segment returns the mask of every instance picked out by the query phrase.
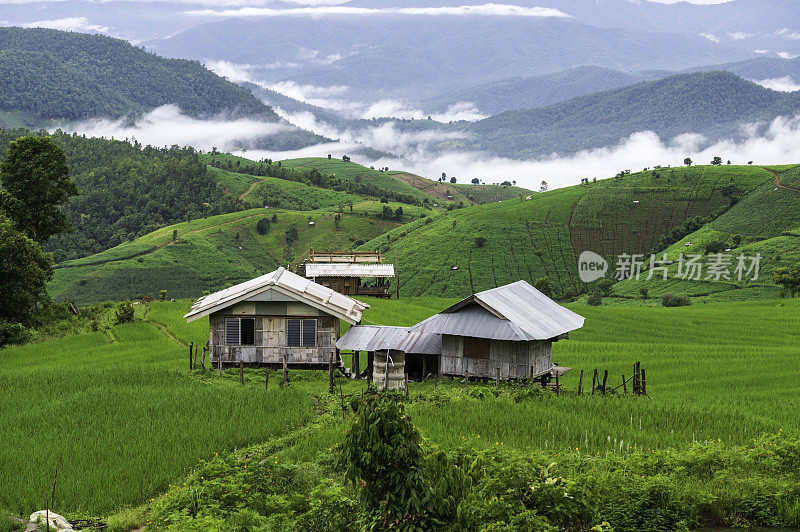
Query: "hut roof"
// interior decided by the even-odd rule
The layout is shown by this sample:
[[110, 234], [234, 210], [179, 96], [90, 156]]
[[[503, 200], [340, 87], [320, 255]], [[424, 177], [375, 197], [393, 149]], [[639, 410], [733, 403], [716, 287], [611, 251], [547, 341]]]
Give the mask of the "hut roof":
[[305, 270], [306, 277], [312, 278], [321, 277], [395, 277], [394, 264], [345, 263], [306, 263]]
[[291, 272], [281, 267], [275, 271], [203, 297], [199, 298], [184, 317], [189, 322], [269, 290], [274, 290], [293, 299], [307, 304], [352, 324], [360, 322], [363, 312], [370, 306]]
[[358, 351], [377, 351], [389, 349], [402, 351], [409, 354], [441, 354], [441, 335], [411, 331], [409, 327], [361, 325], [357, 325], [350, 328], [336, 343], [336, 348]]
[[411, 327], [411, 331], [516, 341], [546, 340], [554, 338], [581, 327], [585, 321], [583, 317], [558, 304], [524, 281], [520, 281], [475, 294], [465, 299], [440, 313]]

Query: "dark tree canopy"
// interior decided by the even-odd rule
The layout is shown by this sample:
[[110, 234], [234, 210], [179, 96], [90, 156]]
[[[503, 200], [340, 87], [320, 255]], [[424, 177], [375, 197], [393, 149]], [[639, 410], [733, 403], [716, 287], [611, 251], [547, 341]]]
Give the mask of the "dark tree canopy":
[[[64, 151], [49, 137], [28, 136], [10, 143], [5, 160], [0, 166], [0, 182], [9, 194], [19, 201], [27, 214], [14, 219], [19, 229], [35, 240], [43, 244], [53, 235], [70, 229], [71, 225], [66, 214], [60, 209], [70, 197], [78, 194], [78, 187], [69, 177], [69, 172]], [[8, 214], [14, 216], [13, 210]]]
[[28, 323], [38, 302], [46, 297], [45, 286], [52, 276], [52, 262], [49, 254], [44, 253], [40, 245], [17, 229], [13, 221], [0, 214], [0, 320]]

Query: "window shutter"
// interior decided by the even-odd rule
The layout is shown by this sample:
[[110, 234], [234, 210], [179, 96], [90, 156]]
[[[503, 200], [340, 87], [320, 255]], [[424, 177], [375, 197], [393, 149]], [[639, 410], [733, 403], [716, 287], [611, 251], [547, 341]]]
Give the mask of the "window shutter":
[[469, 337], [463, 337], [463, 356], [465, 357], [479, 359], [489, 359], [490, 345], [490, 340], [481, 338]]
[[287, 319], [287, 346], [292, 347], [297, 347], [301, 346], [301, 319]]
[[239, 345], [240, 339], [240, 320], [237, 318], [225, 318], [225, 345]]
[[255, 345], [255, 318], [240, 318], [240, 345]]
[[317, 319], [304, 319], [302, 325], [302, 346], [307, 347], [316, 347], [316, 331]]

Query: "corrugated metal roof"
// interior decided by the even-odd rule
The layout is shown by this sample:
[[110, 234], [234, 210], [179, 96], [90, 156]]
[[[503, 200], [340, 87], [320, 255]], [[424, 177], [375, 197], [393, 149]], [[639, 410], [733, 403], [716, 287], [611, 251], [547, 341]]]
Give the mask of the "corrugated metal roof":
[[553, 338], [582, 327], [584, 321], [583, 317], [558, 304], [524, 281], [519, 281], [514, 283], [479, 293], [412, 327], [411, 331], [516, 341], [545, 340]]
[[432, 334], [410, 331], [409, 327], [358, 325], [350, 328], [336, 343], [336, 348], [357, 351], [377, 351], [389, 349], [402, 351], [409, 354], [441, 354], [441, 336], [437, 334]]
[[312, 278], [329, 276], [336, 277], [395, 277], [394, 264], [343, 263], [306, 263], [305, 270], [306, 277]]
[[282, 268], [259, 277], [200, 298], [194, 304], [184, 318], [191, 321], [207, 315], [249, 298], [267, 290], [273, 289], [294, 299], [326, 312], [347, 322], [353, 324], [360, 322], [363, 312], [369, 305], [341, 294]]

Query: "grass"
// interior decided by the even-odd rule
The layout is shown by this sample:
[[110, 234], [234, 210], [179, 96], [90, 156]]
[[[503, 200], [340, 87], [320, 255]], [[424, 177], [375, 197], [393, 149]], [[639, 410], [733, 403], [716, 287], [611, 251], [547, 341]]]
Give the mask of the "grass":
[[[276, 378], [264, 393], [262, 370], [246, 370], [246, 386], [239, 384], [235, 369], [220, 380], [213, 371], [188, 373], [185, 343], [206, 341], [206, 320], [186, 324], [182, 318], [191, 301], [137, 306], [138, 322], [113, 327], [109, 334], [99, 331], [2, 350], [0, 412], [7, 440], [0, 452], [0, 507], [29, 513], [38, 508], [56, 467], [59, 471], [57, 506], [63, 513], [95, 515], [144, 502], [184, 477], [197, 461], [261, 442], [270, 442], [314, 421], [314, 427], [280, 450], [287, 460], [313, 459], [340, 439], [344, 423], [340, 417], [326, 421], [315, 416], [315, 403], [325, 410], [336, 411], [340, 394], [327, 394], [327, 374], [293, 370], [291, 387], [279, 388]], [[563, 392], [559, 397], [504, 384], [500, 387], [447, 381], [412, 384], [408, 410], [425, 439], [445, 449], [473, 448], [479, 451], [500, 448], [530, 453], [543, 451], [554, 458], [577, 452], [583, 455], [625, 455], [664, 449], [686, 450], [697, 440], [743, 445], [760, 434], [781, 432], [798, 437], [800, 373], [795, 362], [800, 332], [800, 301], [727, 302], [680, 308], [570, 306], [586, 318], [586, 326], [554, 345], [553, 360], [575, 369], [562, 378]], [[428, 297], [396, 300], [371, 300], [363, 322], [410, 325], [450, 305], [454, 300]], [[647, 371], [649, 398], [576, 394], [579, 369], [584, 369], [584, 390], [590, 389], [591, 369], [609, 370], [609, 383], [614, 387], [638, 360]], [[344, 396], [360, 393], [367, 384], [362, 381], [340, 381]]]
[[[354, 205], [353, 213], [347, 210], [337, 223], [334, 209], [301, 212], [260, 208], [195, 220], [159, 229], [140, 238], [95, 255], [57, 265], [53, 281], [47, 287], [55, 299], [67, 298], [82, 303], [110, 300], [135, 299], [167, 289], [170, 298], [197, 297], [205, 290], [215, 290], [241, 282], [288, 264], [312, 248], [319, 250], [350, 250], [368, 239], [384, 233], [398, 226], [400, 222], [377, 218], [378, 203], [366, 201]], [[278, 218], [264, 235], [257, 233], [256, 226], [261, 218], [271, 219], [273, 215]], [[297, 229], [297, 240], [290, 245], [286, 239], [287, 231]], [[409, 217], [416, 213], [422, 214], [422, 209], [405, 206]], [[178, 231], [177, 241], [171, 242], [174, 229]], [[395, 209], [401, 205], [392, 202]]]
[[[649, 253], [662, 235], [694, 216], [716, 212], [729, 201], [722, 191], [733, 186], [743, 194], [750, 191], [754, 194], [774, 181], [774, 175], [764, 168], [732, 165], [718, 167], [662, 168], [533, 195], [530, 200], [516, 198], [502, 202], [459, 209], [398, 228], [365, 244], [361, 249], [376, 250], [388, 254], [396, 250], [399, 258], [401, 295], [463, 296], [520, 279], [533, 282], [542, 277], [548, 278], [555, 289], [562, 296], [577, 295], [588, 288], [577, 276], [577, 257], [583, 250], [595, 251], [608, 259], [613, 268], [614, 258], [622, 254]], [[638, 292], [638, 286], [623, 293]], [[484, 239], [483, 245], [478, 245], [478, 236]], [[783, 231], [796, 226], [782, 225]], [[781, 217], [776, 224], [786, 224]], [[767, 290], [762, 296], [775, 294]]]

